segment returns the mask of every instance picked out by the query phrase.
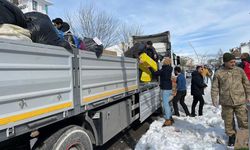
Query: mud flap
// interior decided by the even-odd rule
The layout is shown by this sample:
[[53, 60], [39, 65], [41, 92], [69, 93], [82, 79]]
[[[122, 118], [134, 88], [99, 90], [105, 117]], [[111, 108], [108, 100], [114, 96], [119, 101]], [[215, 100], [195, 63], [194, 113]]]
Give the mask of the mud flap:
[[235, 144], [234, 148], [235, 150], [240, 149], [248, 149], [249, 146], [248, 145], [249, 136], [248, 133], [249, 135], [248, 131], [249, 133], [248, 129], [240, 129], [237, 131]]

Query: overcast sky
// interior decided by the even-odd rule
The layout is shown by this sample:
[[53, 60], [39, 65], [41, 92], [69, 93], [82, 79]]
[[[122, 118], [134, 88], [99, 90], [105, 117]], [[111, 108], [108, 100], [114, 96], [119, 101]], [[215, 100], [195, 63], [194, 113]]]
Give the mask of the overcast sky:
[[[182, 54], [194, 55], [194, 51], [188, 43], [191, 42], [191, 43], [200, 55], [215, 53], [220, 49], [227, 51], [231, 48], [239, 46], [243, 42], [248, 42], [250, 39], [250, 0], [174, 0], [91, 0], [91, 1], [98, 9], [104, 11], [109, 14], [113, 15], [118, 19], [128, 23], [141, 25], [144, 34], [152, 34], [162, 32], [169, 30], [171, 34], [172, 47], [175, 52]], [[56, 17], [63, 17], [65, 14], [65, 10], [71, 12], [78, 9], [81, 4], [84, 5], [90, 1], [90, 0], [49, 0], [54, 4], [49, 7], [49, 15], [52, 19]]]

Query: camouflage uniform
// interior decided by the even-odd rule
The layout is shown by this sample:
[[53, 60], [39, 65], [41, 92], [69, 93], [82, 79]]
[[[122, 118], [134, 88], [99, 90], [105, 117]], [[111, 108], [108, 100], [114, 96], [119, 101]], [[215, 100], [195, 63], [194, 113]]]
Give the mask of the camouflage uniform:
[[248, 128], [247, 115], [246, 100], [250, 99], [250, 85], [248, 80], [244, 72], [241, 68], [237, 67], [235, 67], [232, 69], [227, 69], [223, 67], [217, 71], [216, 72], [213, 79], [211, 91], [211, 96], [213, 103], [216, 103], [217, 97], [219, 94], [219, 104], [222, 105], [222, 119], [224, 120], [225, 126], [225, 130], [227, 135], [230, 136], [236, 133], [234, 119], [234, 114], [236, 116], [239, 128], [243, 128], [246, 129]]

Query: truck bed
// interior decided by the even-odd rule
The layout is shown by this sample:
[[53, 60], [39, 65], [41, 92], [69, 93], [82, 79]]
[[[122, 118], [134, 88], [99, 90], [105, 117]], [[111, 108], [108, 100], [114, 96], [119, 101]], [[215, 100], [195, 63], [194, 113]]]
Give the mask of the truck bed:
[[72, 54], [65, 49], [60, 47], [26, 42], [0, 40], [0, 117], [0, 142], [7, 138], [16, 136], [55, 122], [68, 118], [115, 101], [139, 91], [138, 80], [137, 76], [138, 68], [137, 61], [134, 59], [121, 57], [103, 56], [97, 59], [94, 52], [74, 50], [79, 53]]

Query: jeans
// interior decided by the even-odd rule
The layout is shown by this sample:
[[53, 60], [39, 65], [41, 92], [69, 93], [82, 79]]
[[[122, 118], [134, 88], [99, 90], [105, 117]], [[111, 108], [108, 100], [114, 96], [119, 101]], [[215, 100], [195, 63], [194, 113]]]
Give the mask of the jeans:
[[169, 102], [169, 98], [172, 92], [172, 90], [162, 90], [162, 98], [163, 102], [164, 114], [164, 118], [166, 119], [170, 119], [172, 116], [171, 108]]

